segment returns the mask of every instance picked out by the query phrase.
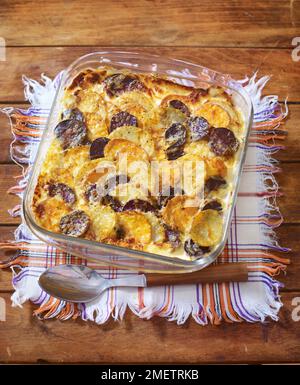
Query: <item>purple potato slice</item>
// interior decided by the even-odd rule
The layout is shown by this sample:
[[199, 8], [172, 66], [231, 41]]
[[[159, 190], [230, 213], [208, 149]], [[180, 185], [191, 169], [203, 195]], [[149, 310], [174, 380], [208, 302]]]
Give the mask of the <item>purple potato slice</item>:
[[85, 144], [87, 140], [87, 131], [85, 123], [81, 121], [73, 119], [62, 120], [55, 128], [54, 131], [57, 138], [61, 143], [63, 150], [73, 147], [79, 146]]
[[189, 128], [191, 141], [193, 142], [207, 138], [209, 131], [210, 127], [208, 122], [205, 118], [201, 117], [192, 117], [187, 120], [187, 125]]
[[109, 141], [109, 139], [105, 137], [99, 137], [92, 142], [90, 148], [90, 159], [93, 160], [99, 158], [103, 158], [104, 156], [104, 149], [106, 145]]
[[175, 160], [184, 155], [184, 146], [179, 146], [175, 143], [166, 149], [166, 155], [168, 160]]
[[210, 251], [210, 248], [201, 246], [196, 243], [191, 239], [189, 239], [185, 241], [184, 245], [184, 249], [189, 256], [197, 257], [202, 256], [206, 253]]
[[109, 131], [110, 133], [116, 129], [116, 128], [124, 126], [138, 126], [137, 118], [131, 114], [125, 111], [122, 111], [112, 116], [111, 122], [110, 124]]
[[181, 112], [187, 116], [190, 116], [190, 112], [189, 109], [182, 101], [178, 100], [172, 100], [169, 102], [169, 106], [170, 106], [181, 111]]
[[136, 90], [141, 90], [145, 89], [145, 86], [137, 79], [131, 76], [123, 74], [116, 74], [109, 76], [104, 80], [105, 88], [106, 93], [111, 97], [120, 95], [124, 92], [126, 92]]
[[208, 193], [212, 191], [216, 191], [221, 187], [223, 186], [224, 187], [227, 183], [225, 179], [220, 176], [210, 176], [205, 182], [205, 192]]
[[229, 157], [236, 153], [239, 147], [239, 143], [232, 131], [226, 128], [213, 128], [210, 133], [209, 144], [210, 148], [216, 155], [220, 156]]
[[85, 121], [83, 113], [77, 108], [72, 108], [74, 109], [69, 109], [64, 111], [62, 114], [62, 120], [74, 119], [77, 120], [84, 122]]
[[165, 224], [164, 223], [165, 235], [166, 239], [171, 245], [173, 249], [178, 248], [181, 244], [180, 237], [180, 233], [176, 230], [172, 229], [172, 228]]
[[123, 210], [123, 206], [120, 201], [116, 198], [112, 197], [112, 196], [108, 194], [103, 197], [102, 196], [101, 203], [104, 205], [109, 206], [116, 212], [120, 212]]
[[62, 233], [68, 235], [76, 237], [79, 237], [85, 234], [89, 227], [90, 223], [90, 219], [86, 213], [84, 211], [80, 210], [76, 210], [70, 214], [68, 214], [62, 217], [60, 221], [60, 229]]
[[84, 194], [87, 201], [91, 203], [99, 202], [101, 198], [99, 194], [97, 189], [97, 185], [96, 184], [92, 184], [91, 186], [90, 184]]
[[47, 188], [49, 196], [52, 197], [59, 195], [65, 202], [69, 204], [73, 204], [76, 200], [76, 196], [74, 190], [65, 184], [63, 183], [53, 183], [55, 184], [51, 184], [47, 185]]
[[168, 146], [177, 145], [175, 146], [180, 146], [185, 144], [187, 135], [186, 128], [183, 124], [179, 123], [173, 123], [165, 132], [165, 140]]
[[125, 205], [124, 204], [123, 211], [132, 211], [151, 212], [155, 212], [155, 208], [152, 204], [147, 201], [140, 199], [131, 199], [133, 200], [129, 200]]
[[205, 204], [205, 205], [202, 209], [202, 210], [206, 210], [210, 209], [218, 211], [222, 211], [223, 208], [221, 203], [217, 200], [213, 200], [209, 202]]

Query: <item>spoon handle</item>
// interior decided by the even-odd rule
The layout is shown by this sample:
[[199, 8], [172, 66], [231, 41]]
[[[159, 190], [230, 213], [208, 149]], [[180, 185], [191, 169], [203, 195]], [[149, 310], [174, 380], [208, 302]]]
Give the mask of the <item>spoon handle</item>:
[[126, 277], [122, 277], [114, 279], [111, 279], [107, 280], [108, 287], [118, 287], [116, 286], [125, 287], [146, 287], [146, 278], [144, 274], [138, 274], [140, 275], [133, 274], [135, 275], [130, 275]]
[[235, 282], [244, 282], [248, 281], [248, 268], [246, 263], [227, 263], [225, 264], [212, 265], [201, 270], [190, 273], [174, 274], [156, 274], [154, 273], [146, 274], [147, 283], [147, 287], [166, 285], [191, 284], [200, 283], [212, 283]]

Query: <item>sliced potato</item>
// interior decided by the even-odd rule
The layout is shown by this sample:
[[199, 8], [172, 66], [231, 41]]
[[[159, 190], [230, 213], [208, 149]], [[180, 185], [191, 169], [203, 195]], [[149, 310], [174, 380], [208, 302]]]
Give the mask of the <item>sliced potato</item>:
[[204, 117], [210, 124], [211, 125], [215, 127], [228, 127], [231, 121], [230, 116], [226, 110], [220, 106], [216, 104], [210, 103], [212, 102], [206, 102], [201, 108], [196, 111], [196, 115], [199, 116]]
[[105, 136], [107, 133], [106, 121], [107, 115], [107, 108], [106, 104], [104, 100], [99, 93], [96, 92], [91, 88], [87, 89], [81, 89], [77, 96], [79, 102], [76, 106], [84, 113], [88, 131], [88, 135], [89, 139], [93, 140], [101, 136]]
[[104, 109], [103, 108], [94, 112], [85, 114], [85, 119], [88, 130], [88, 138], [92, 141], [100, 137], [107, 137], [108, 133], [108, 131], [105, 119], [106, 113]]
[[55, 138], [50, 145], [46, 156], [44, 161], [42, 170], [43, 174], [44, 175], [48, 175], [50, 179], [51, 178], [60, 174], [70, 174], [65, 172], [64, 163], [64, 154], [62, 150], [60, 142]]
[[75, 178], [75, 182], [79, 185], [83, 185], [86, 183], [95, 183], [99, 181], [103, 177], [110, 175], [114, 175], [116, 172], [116, 168], [113, 162], [102, 159], [97, 159], [93, 160], [90, 160], [84, 163], [77, 171]]
[[[200, 156], [201, 158], [208, 157], [214, 157], [215, 155], [210, 149], [207, 142], [205, 141], [197, 141], [195, 142], [191, 142], [186, 144], [185, 147], [185, 151], [187, 155], [192, 156], [192, 155], [196, 156]], [[180, 158], [177, 159], [180, 160]]]
[[148, 220], [151, 225], [152, 229], [152, 241], [156, 243], [160, 243], [164, 242], [165, 238], [165, 230], [157, 216], [153, 213], [152, 212], [151, 212], [144, 213]]
[[147, 162], [134, 162], [128, 165], [127, 174], [130, 178], [130, 183], [136, 187], [136, 188], [141, 189], [145, 191], [151, 190], [151, 181], [152, 183], [150, 164]]
[[80, 89], [80, 90], [77, 95], [78, 100], [77, 107], [78, 109], [84, 113], [93, 113], [99, 110], [100, 108], [100, 110], [104, 109], [105, 106], [104, 101], [100, 94], [90, 88], [88, 89]]
[[108, 206], [93, 205], [93, 207], [88, 209], [84, 209], [89, 216], [91, 220], [91, 230], [94, 232], [96, 240], [101, 241], [112, 236], [113, 236], [116, 223], [116, 213]]
[[126, 139], [140, 146], [146, 151], [149, 156], [152, 156], [154, 152], [154, 145], [153, 140], [151, 135], [146, 129], [142, 129], [138, 127], [134, 126], [123, 126], [114, 130], [109, 136], [109, 138], [114, 139]]
[[189, 104], [189, 99], [187, 96], [177, 95], [168, 95], [161, 101], [160, 106], [160, 114], [161, 120], [166, 128], [170, 126], [174, 123], [182, 123], [186, 120], [187, 116], [184, 112], [179, 109], [174, 108], [171, 106], [169, 106], [169, 102], [173, 100], [178, 100], [185, 104], [188, 109], [189, 109], [188, 102]]
[[216, 245], [221, 239], [222, 235], [223, 223], [222, 216], [215, 210], [208, 209], [204, 211], [200, 211], [194, 218], [192, 222], [191, 233], [190, 231], [191, 238], [201, 246], [207, 247]]
[[227, 168], [222, 158], [214, 157], [216, 158], [205, 159], [205, 177], [208, 178], [208, 177], [217, 175], [220, 176], [225, 177], [227, 173]]
[[199, 155], [191, 154], [187, 154], [176, 160], [176, 167], [180, 170], [181, 176], [181, 182], [182, 188], [185, 193], [190, 196], [198, 195], [202, 192], [204, 185], [206, 168], [205, 167], [205, 159]]
[[[170, 254], [175, 255], [174, 251], [171, 246], [170, 243], [166, 242], [162, 242], [164, 243], [151, 243], [145, 246], [144, 251], [148, 251], [147, 252], [156, 254], [161, 255], [170, 256]], [[182, 255], [178, 255], [179, 258], [183, 256]]]
[[125, 234], [125, 238], [133, 239], [137, 242], [144, 244], [147, 244], [151, 242], [152, 235], [151, 230], [151, 225], [145, 215], [138, 212], [130, 211], [128, 212], [123, 212], [118, 214], [118, 223], [121, 228]]
[[105, 146], [104, 153], [105, 157], [109, 160], [114, 161], [118, 160], [120, 162], [124, 161], [126, 163], [125, 159], [127, 159], [127, 164], [134, 162], [144, 161], [148, 162], [148, 154], [138, 145], [126, 139], [113, 139]]
[[229, 116], [231, 120], [231, 124], [232, 123], [239, 121], [237, 112], [234, 108], [230, 100], [229, 100], [225, 97], [216, 97], [211, 100], [211, 104], [214, 105], [218, 106], [224, 110], [225, 111], [226, 111]]
[[173, 198], [169, 200], [166, 206], [163, 211], [162, 215], [165, 222], [170, 226], [177, 229], [182, 232], [186, 232], [189, 231], [192, 220], [194, 215], [198, 212], [200, 203], [198, 199], [194, 198], [194, 199], [186, 196], [180, 195]]
[[156, 110], [155, 105], [152, 100], [146, 93], [137, 91], [133, 91], [129, 93], [127, 92], [120, 95], [114, 100], [113, 104], [110, 109], [109, 114], [110, 118], [116, 113], [122, 111], [126, 111], [131, 114], [135, 116], [138, 120], [139, 126], [144, 127], [151, 127], [156, 124], [159, 120], [158, 114]]
[[62, 103], [63, 108], [61, 109], [66, 110], [71, 109], [76, 107], [76, 97], [72, 91], [66, 90], [63, 98]]
[[72, 177], [74, 184], [76, 177], [77, 173], [79, 172], [83, 164], [85, 164], [90, 161], [89, 156], [89, 146], [79, 146], [81, 147], [76, 147], [70, 148], [64, 152], [63, 162], [62, 167], [61, 165], [62, 170], [67, 171], [70, 177]]
[[35, 207], [35, 212], [37, 221], [40, 226], [45, 228], [50, 231], [56, 232], [60, 231], [59, 227], [60, 221], [62, 217], [70, 212], [71, 210], [70, 206], [61, 199], [57, 197], [49, 198], [39, 202]]
[[[208, 149], [207, 153], [206, 151], [200, 152], [194, 151], [179, 158], [176, 162], [180, 164], [187, 162], [185, 161], [190, 162], [192, 167], [192, 171], [197, 164], [197, 170], [200, 168], [198, 178], [201, 177], [200, 171], [204, 173], [203, 174], [206, 180], [209, 176], [215, 175], [226, 176], [227, 172], [227, 168], [223, 158], [215, 156], [211, 157]], [[203, 144], [203, 146], [207, 147], [207, 144]], [[192, 148], [193, 143], [189, 144]]]
[[162, 189], [166, 189], [170, 186], [174, 186], [181, 187], [182, 179], [182, 168], [179, 162], [175, 161], [170, 161], [165, 160], [157, 162], [157, 166], [152, 170], [152, 176], [154, 180], [154, 182], [158, 180], [160, 185]]
[[120, 184], [118, 185], [110, 191], [110, 195], [119, 199], [122, 204], [124, 204], [130, 200], [134, 199], [138, 199], [147, 200], [148, 192], [149, 191], [142, 188], [143, 187], [139, 188], [134, 184], [130, 183], [126, 183], [124, 184]]

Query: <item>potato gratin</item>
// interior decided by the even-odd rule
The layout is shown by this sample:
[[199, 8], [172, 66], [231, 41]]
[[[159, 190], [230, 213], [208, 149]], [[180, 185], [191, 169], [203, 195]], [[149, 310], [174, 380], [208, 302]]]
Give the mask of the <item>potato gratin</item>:
[[[63, 93], [61, 118], [54, 130], [54, 137], [46, 155], [35, 190], [33, 201], [33, 211], [38, 224], [49, 231], [158, 254], [189, 259], [205, 255], [219, 245], [223, 235], [224, 215], [231, 201], [232, 189], [232, 174], [235, 170], [237, 156], [244, 138], [244, 125], [240, 112], [236, 109], [230, 96], [221, 88], [198, 89], [177, 84], [169, 80], [150, 74], [137, 74], [108, 67], [101, 67], [96, 70], [88, 69], [78, 74]], [[188, 183], [181, 184], [186, 175], [190, 177]]]

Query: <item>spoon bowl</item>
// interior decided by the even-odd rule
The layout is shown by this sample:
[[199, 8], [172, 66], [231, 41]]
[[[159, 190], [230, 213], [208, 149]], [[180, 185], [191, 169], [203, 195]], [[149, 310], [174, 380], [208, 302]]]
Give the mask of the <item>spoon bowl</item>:
[[83, 265], [58, 265], [48, 269], [42, 273], [39, 279], [39, 284], [42, 289], [52, 296], [67, 301], [80, 303], [85, 302], [89, 302], [98, 297], [104, 291], [110, 287], [122, 286], [145, 287], [146, 285], [146, 279], [144, 275], [138, 275], [134, 274], [126, 277], [114, 279], [106, 279], [94, 270], [91, 269]]

